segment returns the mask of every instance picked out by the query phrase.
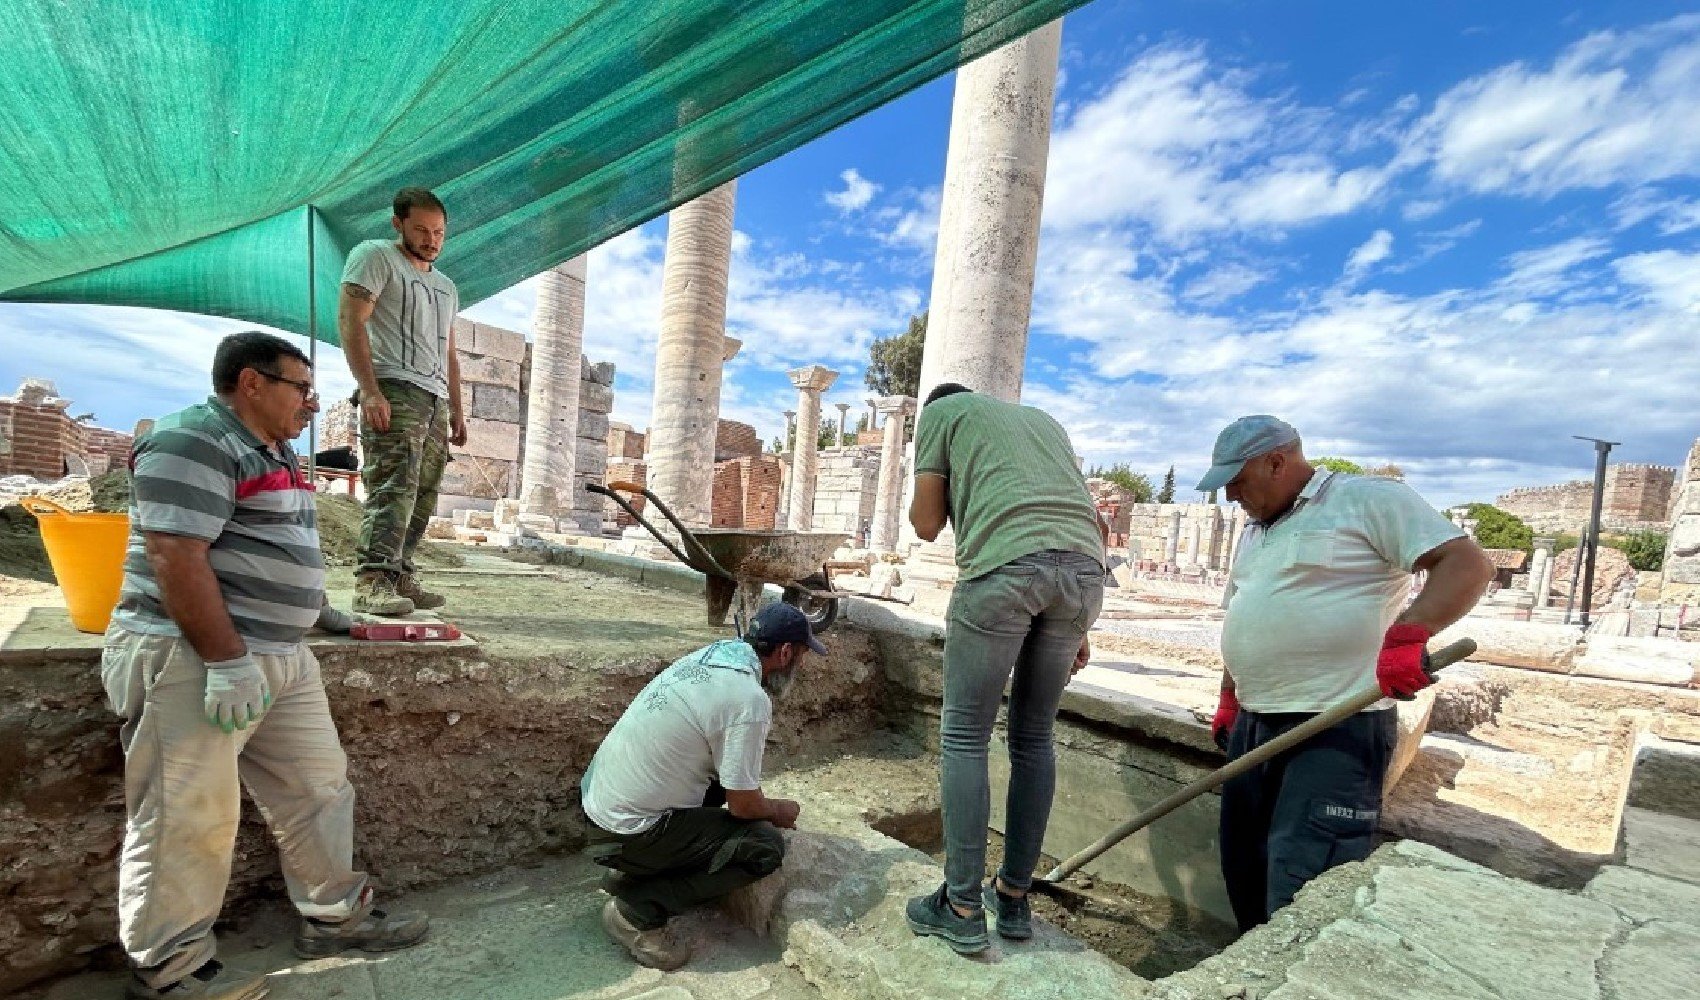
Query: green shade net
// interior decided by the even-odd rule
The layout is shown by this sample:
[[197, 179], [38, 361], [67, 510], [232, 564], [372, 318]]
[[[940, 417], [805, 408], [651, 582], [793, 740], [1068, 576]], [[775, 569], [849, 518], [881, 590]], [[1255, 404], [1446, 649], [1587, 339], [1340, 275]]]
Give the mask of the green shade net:
[[715, 2], [711, 0], [640, 0], [422, 3], [412, 0], [4, 0], [0, 19], [0, 299], [138, 305], [228, 316], [304, 333], [310, 329], [309, 255], [319, 338], [335, 343], [334, 314], [342, 258], [361, 239], [389, 236], [390, 198], [403, 185], [431, 186], [449, 207], [451, 236], [441, 262], [471, 304], [621, 233], [1060, 16], [1085, 0]]

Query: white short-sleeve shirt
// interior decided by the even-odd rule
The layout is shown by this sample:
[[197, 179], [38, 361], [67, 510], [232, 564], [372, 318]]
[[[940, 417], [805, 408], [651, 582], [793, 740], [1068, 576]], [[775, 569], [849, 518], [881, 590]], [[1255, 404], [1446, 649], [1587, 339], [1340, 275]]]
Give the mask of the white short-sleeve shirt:
[[583, 806], [590, 819], [606, 831], [628, 835], [644, 832], [671, 810], [700, 807], [712, 780], [717, 778], [725, 789], [747, 791], [759, 788], [766, 737], [771, 724], [771, 700], [760, 684], [761, 666], [754, 650], [746, 641], [729, 640], [714, 643], [682, 658], [658, 674], [638, 695], [598, 748], [583, 781]]
[[1382, 478], [1339, 474], [1319, 468], [1291, 511], [1272, 525], [1250, 524], [1238, 547], [1228, 587], [1221, 651], [1242, 708], [1258, 712], [1318, 712], [1331, 708], [1372, 683], [1383, 636], [1409, 595], [1412, 566], [1420, 557], [1463, 533], [1404, 483]]

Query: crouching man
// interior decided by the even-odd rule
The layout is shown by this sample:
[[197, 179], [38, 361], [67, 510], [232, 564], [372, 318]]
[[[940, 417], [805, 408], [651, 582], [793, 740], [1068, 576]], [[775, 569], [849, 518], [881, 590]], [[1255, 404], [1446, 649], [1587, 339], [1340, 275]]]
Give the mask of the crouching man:
[[776, 828], [794, 828], [801, 809], [796, 801], [765, 797], [760, 782], [765, 742], [772, 718], [771, 695], [782, 695], [808, 652], [826, 653], [803, 614], [787, 604], [773, 604], [759, 611], [742, 639], [717, 642], [685, 656], [661, 672], [639, 693], [598, 749], [581, 783], [583, 810], [594, 825], [591, 838], [603, 844], [596, 860], [618, 873], [608, 879], [609, 901], [602, 912], [605, 931], [641, 965], [672, 971], [689, 961], [690, 949], [663, 932], [669, 918], [759, 880], [781, 867], [785, 843]]
[[288, 893], [303, 918], [294, 947], [300, 957], [326, 957], [350, 948], [382, 952], [415, 944], [427, 934], [427, 917], [374, 910], [367, 875], [352, 867], [354, 793], [316, 659], [302, 638], [312, 626], [347, 633], [352, 619], [328, 607], [313, 495], [290, 446], [319, 406], [307, 357], [285, 340], [255, 330], [224, 338], [213, 359], [213, 397], [161, 419], [134, 445], [131, 531], [119, 604], [105, 638], [102, 673], [105, 690], [122, 723], [127, 823], [119, 870], [119, 936], [137, 969], [128, 994], [135, 998], [251, 1000], [267, 995], [265, 977], [239, 974], [217, 962], [213, 929], [229, 880], [244, 785], [275, 832]]

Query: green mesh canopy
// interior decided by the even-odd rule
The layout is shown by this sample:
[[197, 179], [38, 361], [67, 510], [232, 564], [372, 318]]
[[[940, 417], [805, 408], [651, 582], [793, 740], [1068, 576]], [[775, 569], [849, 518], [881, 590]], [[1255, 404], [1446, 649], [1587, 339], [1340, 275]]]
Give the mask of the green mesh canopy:
[[125, 304], [216, 314], [307, 333], [310, 253], [319, 338], [335, 343], [334, 312], [343, 257], [360, 240], [389, 235], [390, 198], [403, 185], [430, 186], [447, 202], [451, 235], [442, 260], [468, 305], [601, 243], [1062, 15], [1085, 0], [768, 0], [456, 0], [4, 0], [0, 19], [0, 298], [20, 301]]

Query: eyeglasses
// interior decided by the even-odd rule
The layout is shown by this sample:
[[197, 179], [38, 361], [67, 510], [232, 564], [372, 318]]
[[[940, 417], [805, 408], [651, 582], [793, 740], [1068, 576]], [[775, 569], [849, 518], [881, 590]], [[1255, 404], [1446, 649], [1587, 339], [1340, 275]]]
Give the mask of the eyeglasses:
[[273, 381], [289, 385], [295, 388], [301, 395], [304, 402], [317, 403], [319, 398], [312, 382], [294, 380], [266, 370], [254, 368], [257, 373]]

